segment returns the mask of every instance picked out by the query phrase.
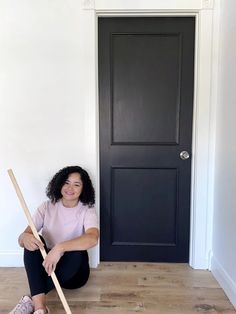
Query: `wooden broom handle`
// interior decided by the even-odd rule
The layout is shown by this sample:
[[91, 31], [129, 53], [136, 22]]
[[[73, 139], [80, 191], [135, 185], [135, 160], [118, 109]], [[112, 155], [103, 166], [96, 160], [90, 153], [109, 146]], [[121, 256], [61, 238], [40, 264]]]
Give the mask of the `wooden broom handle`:
[[[41, 241], [42, 242], [38, 233], [35, 226], [30, 213], [20, 189], [12, 170], [10, 169], [9, 168], [8, 173], [14, 187], [19, 200], [26, 216], [30, 227], [33, 233], [34, 237]], [[57, 278], [54, 271], [53, 273], [52, 271], [51, 277], [52, 279], [60, 299], [67, 314], [72, 314], [72, 313], [66, 300], [60, 285]], [[40, 250], [44, 260], [47, 255], [47, 254], [44, 248]]]

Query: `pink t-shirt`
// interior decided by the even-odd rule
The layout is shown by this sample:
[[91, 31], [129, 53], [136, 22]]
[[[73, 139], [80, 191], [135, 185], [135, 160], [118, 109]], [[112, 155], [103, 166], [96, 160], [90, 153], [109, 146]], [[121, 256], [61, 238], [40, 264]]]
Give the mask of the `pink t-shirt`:
[[38, 232], [41, 231], [41, 233], [46, 242], [47, 247], [51, 249], [54, 245], [63, 241], [70, 240], [74, 238], [82, 235], [87, 229], [92, 228], [98, 228], [98, 218], [94, 207], [90, 207], [79, 202], [77, 206], [72, 208], [64, 207], [60, 199], [58, 202], [54, 204], [49, 201], [44, 202], [36, 211], [32, 217], [36, 228]]

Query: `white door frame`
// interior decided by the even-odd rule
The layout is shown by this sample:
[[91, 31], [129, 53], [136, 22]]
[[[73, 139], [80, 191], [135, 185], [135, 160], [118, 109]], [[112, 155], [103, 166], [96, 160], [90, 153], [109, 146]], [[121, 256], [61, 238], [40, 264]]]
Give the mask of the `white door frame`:
[[[172, 0], [144, 0], [136, 2], [135, 0], [93, 0], [85, 0], [83, 3], [83, 9], [93, 11], [95, 20], [96, 54], [97, 56], [97, 20], [99, 16], [194, 16], [196, 20], [195, 59], [194, 94], [193, 129], [192, 156], [191, 206], [190, 239], [190, 251], [189, 262], [190, 266], [196, 269], [205, 269], [209, 268], [211, 256], [212, 216], [211, 174], [212, 170], [210, 149], [212, 145], [212, 131], [211, 110], [211, 88], [212, 66], [212, 48], [213, 26], [213, 0], [180, 0], [176, 1]], [[97, 139], [97, 154], [99, 157], [99, 139]], [[97, 109], [97, 126], [98, 124], [98, 107]], [[99, 179], [99, 166], [97, 176]], [[97, 85], [97, 96], [98, 94], [98, 83]]]

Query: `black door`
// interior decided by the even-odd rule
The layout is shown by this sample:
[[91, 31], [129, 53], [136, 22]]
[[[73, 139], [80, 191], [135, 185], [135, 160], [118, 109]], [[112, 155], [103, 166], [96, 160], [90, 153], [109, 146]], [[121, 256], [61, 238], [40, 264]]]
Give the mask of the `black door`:
[[[149, 18], [137, 17], [99, 18], [98, 26], [99, 64], [99, 92], [100, 138], [101, 236], [101, 261], [136, 261], [187, 262], [189, 257], [190, 206], [191, 153], [193, 97], [194, 41], [195, 18], [189, 17], [153, 17]], [[188, 151], [190, 158], [183, 160], [180, 156], [181, 151]]]

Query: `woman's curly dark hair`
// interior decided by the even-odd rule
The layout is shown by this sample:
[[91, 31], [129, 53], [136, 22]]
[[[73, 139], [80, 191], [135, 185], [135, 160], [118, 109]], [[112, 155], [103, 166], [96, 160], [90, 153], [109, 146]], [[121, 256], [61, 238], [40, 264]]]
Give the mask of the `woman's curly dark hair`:
[[55, 204], [56, 202], [62, 198], [61, 190], [63, 185], [64, 185], [70, 174], [75, 173], [79, 173], [83, 184], [82, 192], [80, 195], [79, 200], [85, 205], [93, 206], [95, 202], [95, 194], [93, 186], [90, 178], [88, 174], [82, 167], [76, 166], [70, 166], [63, 168], [56, 173], [48, 184], [47, 188], [46, 189], [46, 193], [47, 197], [51, 200], [51, 202]]

